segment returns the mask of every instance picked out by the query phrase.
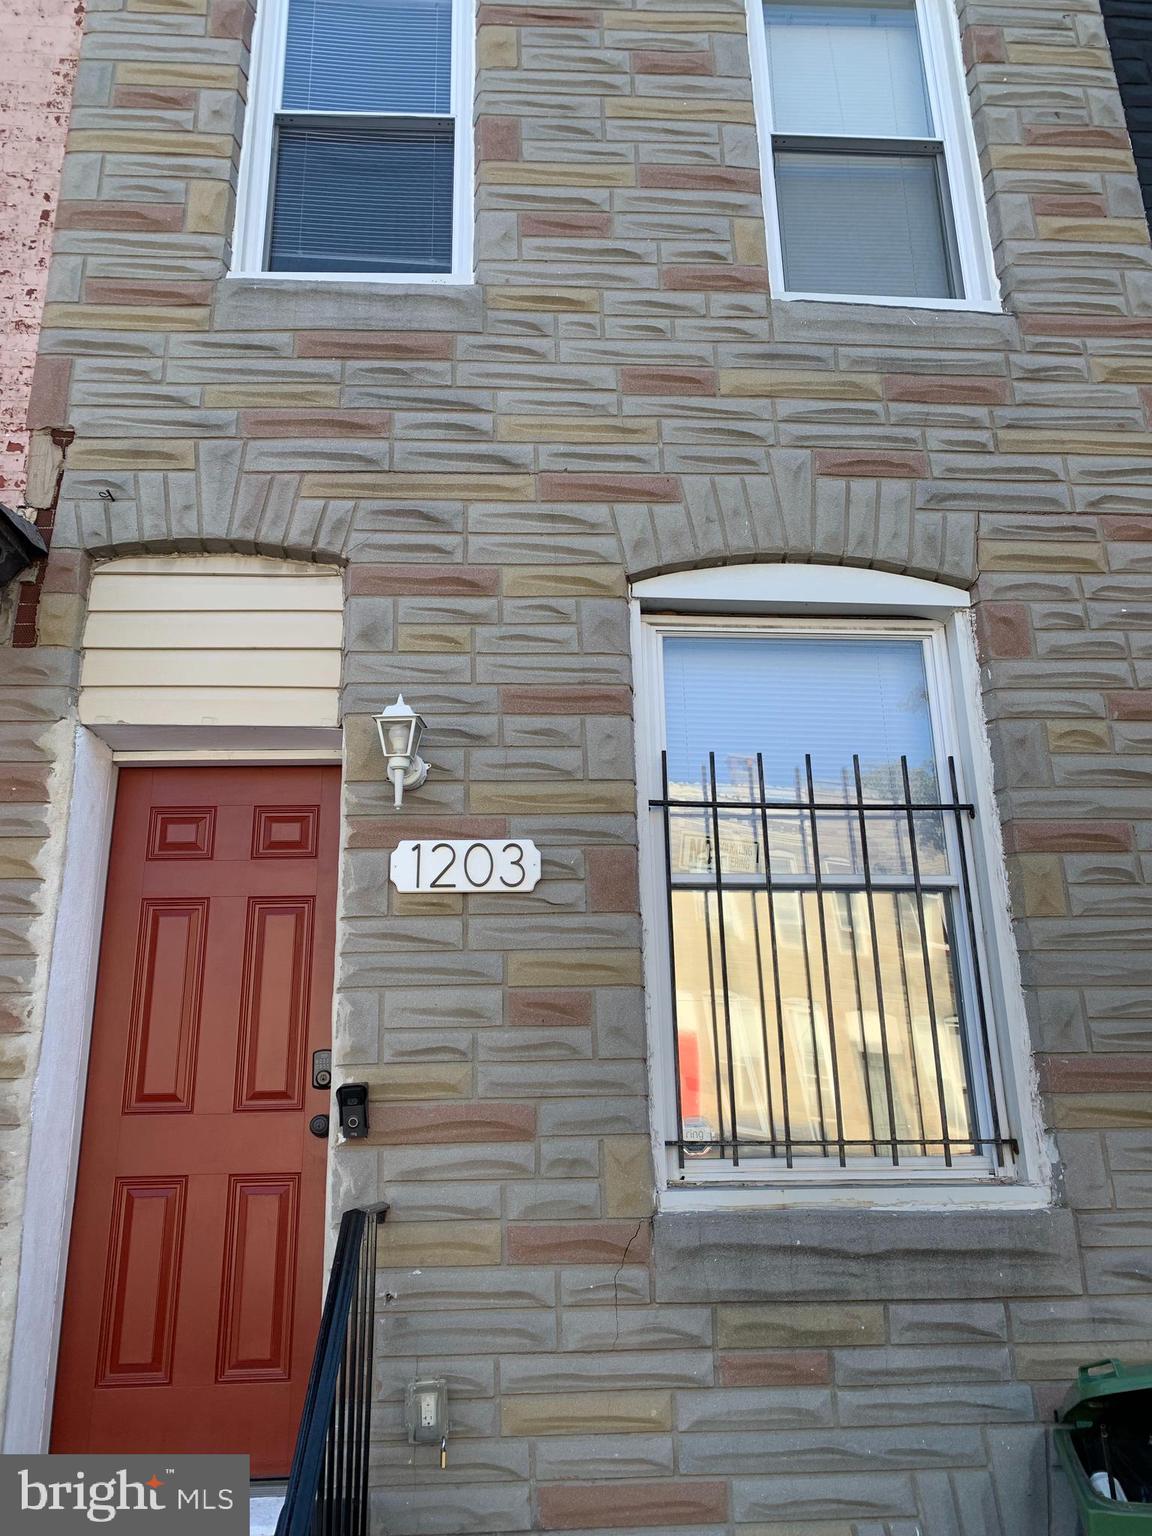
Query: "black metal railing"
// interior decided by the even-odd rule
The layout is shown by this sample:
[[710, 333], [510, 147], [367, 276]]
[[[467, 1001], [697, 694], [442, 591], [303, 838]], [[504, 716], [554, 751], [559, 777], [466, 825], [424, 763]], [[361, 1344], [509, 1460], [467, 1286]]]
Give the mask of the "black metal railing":
[[373, 1387], [377, 1228], [385, 1218], [389, 1206], [381, 1204], [346, 1211], [342, 1214], [286, 1495], [275, 1536], [367, 1536], [369, 1452]]
[[980, 922], [972, 888], [974, 804], [961, 800], [955, 763], [946, 760], [951, 799], [940, 797], [935, 765], [862, 770], [859, 757], [818, 797], [811, 755], [787, 792], [766, 785], [763, 754], [726, 758], [724, 781], [718, 784], [715, 752], [697, 783], [670, 783], [667, 753], [662, 758], [662, 795], [649, 801], [663, 823], [677, 1133], [667, 1141], [683, 1170], [689, 1161], [795, 1168], [823, 1158], [847, 1168], [994, 1160], [1002, 1168], [1017, 1145], [1002, 1127], [989, 1014], [981, 968]]

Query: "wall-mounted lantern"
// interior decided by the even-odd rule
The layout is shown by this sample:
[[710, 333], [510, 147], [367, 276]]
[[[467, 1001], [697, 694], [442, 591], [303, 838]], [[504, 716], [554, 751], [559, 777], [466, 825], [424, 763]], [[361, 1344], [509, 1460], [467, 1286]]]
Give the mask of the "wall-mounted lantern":
[[31, 522], [0, 503], [0, 588], [6, 586], [32, 564], [44, 558], [47, 553], [47, 547], [42, 536]]
[[387, 764], [387, 774], [394, 787], [396, 809], [401, 807], [404, 789], [417, 789], [426, 781], [429, 767], [418, 754], [418, 749], [425, 727], [425, 721], [406, 704], [401, 693], [396, 700], [375, 717], [381, 748]]

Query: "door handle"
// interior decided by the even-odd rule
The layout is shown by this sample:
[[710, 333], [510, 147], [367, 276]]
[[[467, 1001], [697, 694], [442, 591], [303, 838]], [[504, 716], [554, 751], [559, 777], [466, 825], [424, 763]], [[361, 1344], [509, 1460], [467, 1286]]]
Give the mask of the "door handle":
[[327, 1138], [329, 1134], [329, 1114], [317, 1114], [309, 1120], [309, 1129], [311, 1134], [318, 1138]]

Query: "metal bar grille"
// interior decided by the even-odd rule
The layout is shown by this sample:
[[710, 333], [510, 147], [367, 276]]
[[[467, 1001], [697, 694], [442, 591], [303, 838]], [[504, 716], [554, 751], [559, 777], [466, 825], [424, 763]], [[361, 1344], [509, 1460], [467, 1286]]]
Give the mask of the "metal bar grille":
[[649, 804], [660, 816], [666, 881], [676, 1126], [669, 1142], [680, 1168], [709, 1163], [755, 1172], [774, 1166], [790, 1170], [826, 1163], [835, 1169], [1006, 1164], [1017, 1145], [1001, 1128], [988, 1009], [983, 994], [969, 840], [976, 807], [961, 800], [955, 764], [948, 759], [950, 800], [937, 794], [934, 770], [914, 775], [901, 757], [897, 797], [879, 799], [855, 755], [836, 797], [820, 797], [809, 755], [789, 797], [766, 785], [762, 754], [728, 761], [722, 777], [712, 752], [698, 786], [670, 783], [667, 753], [662, 756], [661, 794]]

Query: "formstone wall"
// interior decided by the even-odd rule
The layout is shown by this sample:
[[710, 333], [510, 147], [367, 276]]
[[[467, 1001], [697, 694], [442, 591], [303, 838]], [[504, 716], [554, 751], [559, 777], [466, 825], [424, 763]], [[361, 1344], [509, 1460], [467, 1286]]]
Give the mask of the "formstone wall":
[[[55, 425], [72, 430], [36, 645], [7, 656], [1, 696], [16, 774], [3, 867], [16, 952], [48, 844], [31, 803], [71, 704], [87, 562], [124, 552], [245, 550], [347, 565], [346, 828], [336, 1026], [338, 1071], [372, 1083], [371, 1138], [334, 1156], [335, 1199], [386, 1198], [374, 1487], [379, 1529], [395, 1533], [646, 1530], [725, 1536], [1034, 1536], [1071, 1531], [1068, 1496], [1050, 1467], [1044, 1426], [1077, 1363], [1107, 1354], [1152, 1358], [1152, 800], [1152, 474], [1152, 250], [1097, 0], [961, 6], [960, 23], [1006, 313], [991, 315], [780, 302], [769, 293], [743, 8], [739, 3], [481, 6], [478, 18], [477, 285], [414, 287], [225, 279], [251, 16], [236, 0], [153, 0], [92, 13], [73, 118], [39, 384]], [[1030, 1024], [1061, 1180], [1045, 1212], [786, 1211], [652, 1216], [626, 595], [629, 578], [715, 562], [782, 559], [872, 565], [973, 587]], [[402, 835], [534, 837], [546, 876], [530, 897], [397, 896], [386, 884], [384, 853]], [[400, 687], [429, 720], [430, 782], [394, 814], [368, 717]], [[13, 1035], [29, 1062], [7, 1092], [5, 1220], [19, 1223], [22, 1134], [40, 1025], [29, 959], [13, 980]], [[400, 1418], [406, 1379], [447, 1374], [453, 1423], [448, 1470], [406, 1444]]]

